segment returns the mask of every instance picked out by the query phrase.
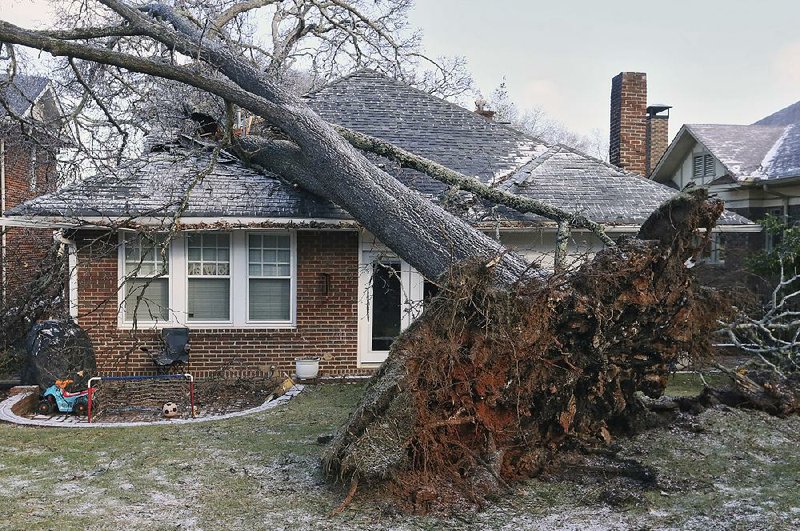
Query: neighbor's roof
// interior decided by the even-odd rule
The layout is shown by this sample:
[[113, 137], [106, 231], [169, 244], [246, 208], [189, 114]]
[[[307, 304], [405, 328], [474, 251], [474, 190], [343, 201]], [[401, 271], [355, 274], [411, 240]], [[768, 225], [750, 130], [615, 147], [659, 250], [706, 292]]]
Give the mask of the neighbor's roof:
[[786, 126], [800, 123], [800, 100], [754, 123], [753, 125]]
[[[661, 204], [675, 191], [564, 146], [549, 146], [530, 136], [377, 73], [364, 70], [341, 79], [309, 95], [309, 102], [326, 120], [384, 140], [488, 183], [609, 225], [638, 225]], [[6, 213], [13, 216], [149, 216], [176, 212], [181, 197], [199, 170], [208, 166], [210, 154], [173, 147], [171, 154], [151, 153], [140, 162], [120, 168], [116, 175], [83, 181], [60, 191], [28, 202]], [[184, 217], [303, 217], [351, 219], [346, 213], [328, 201], [285, 184], [273, 175], [263, 175], [247, 169], [233, 161], [217, 164], [190, 194]], [[447, 187], [427, 176], [379, 158], [385, 170], [435, 201]], [[493, 221], [499, 213], [512, 222], [542, 222], [542, 218], [524, 216], [506, 209], [493, 209], [478, 202], [464, 214], [473, 223]], [[722, 223], [735, 225], [748, 223], [746, 219], [727, 213]]]
[[682, 127], [655, 169], [653, 178], [661, 182], [668, 181], [697, 142], [701, 144], [726, 168], [729, 178], [737, 181], [774, 180], [800, 176], [800, 101], [750, 125], [687, 124]]
[[11, 78], [6, 74], [0, 74], [0, 100], [6, 104], [0, 106], [0, 118], [4, 118], [8, 115], [7, 106], [13, 115], [24, 116], [47, 88], [49, 83], [48, 79], [43, 77], [17, 74]]

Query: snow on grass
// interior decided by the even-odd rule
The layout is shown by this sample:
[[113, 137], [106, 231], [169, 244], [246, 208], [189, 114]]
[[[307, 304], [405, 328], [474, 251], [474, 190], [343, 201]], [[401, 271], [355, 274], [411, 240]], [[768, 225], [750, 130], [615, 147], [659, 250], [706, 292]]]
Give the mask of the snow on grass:
[[558, 477], [524, 482], [481, 513], [466, 512], [447, 517], [402, 515], [387, 500], [370, 498], [362, 492], [342, 515], [329, 516], [345, 494], [327, 485], [319, 469], [317, 436], [330, 433], [347, 418], [362, 390], [363, 386], [332, 384], [308, 389], [285, 407], [253, 416], [206, 424], [83, 431], [0, 426], [0, 527], [43, 529], [249, 529], [394, 530], [573, 529], [583, 531], [606, 529], [793, 529], [800, 525], [800, 418], [780, 419], [753, 412], [717, 409], [620, 441], [621, 454], [656, 469], [659, 483], [648, 490], [602, 478]]

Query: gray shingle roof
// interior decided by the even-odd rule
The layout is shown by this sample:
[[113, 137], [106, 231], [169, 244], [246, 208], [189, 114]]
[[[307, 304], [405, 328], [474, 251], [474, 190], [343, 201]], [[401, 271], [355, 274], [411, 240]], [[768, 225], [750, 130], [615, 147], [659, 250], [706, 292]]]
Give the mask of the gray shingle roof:
[[[237, 160], [222, 155], [216, 163], [209, 152], [195, 149], [175, 148], [168, 152], [155, 152], [139, 161], [120, 167], [116, 174], [81, 181], [51, 194], [40, 196], [9, 211], [8, 215], [56, 216], [70, 218], [99, 217], [169, 217], [180, 211], [183, 217], [256, 217], [348, 219], [349, 215], [328, 201], [284, 183], [275, 176], [261, 174], [245, 168]], [[181, 204], [187, 198], [185, 207]]]
[[[411, 87], [399, 81], [369, 70], [362, 70], [338, 80], [308, 95], [307, 102], [325, 120], [384, 140], [464, 174], [477, 177], [485, 183], [514, 171], [520, 165], [548, 149], [544, 143], [508, 126], [488, 120], [466, 109]], [[414, 187], [422, 191], [436, 193], [445, 188], [441, 184], [419, 174], [406, 172], [400, 176], [402, 181], [414, 176]]]
[[800, 123], [800, 100], [754, 123], [753, 125], [785, 126]]
[[[566, 146], [554, 146], [548, 152], [525, 165], [511, 177], [500, 185], [505, 190], [515, 194], [539, 200], [573, 213], [579, 213], [607, 225], [640, 225], [662, 203], [674, 195], [675, 190], [650, 180], [625, 172], [614, 166], [592, 158]], [[720, 223], [727, 225], [749, 224], [748, 220], [727, 210]], [[522, 218], [517, 212], [505, 211], [504, 215], [516, 219]], [[523, 219], [538, 219], [532, 215]]]
[[7, 116], [6, 106], [9, 108], [14, 115], [22, 116], [27, 112], [36, 100], [48, 86], [48, 80], [43, 77], [18, 74], [11, 79], [5, 74], [0, 74], [0, 98], [5, 104], [0, 106], [0, 118]]
[[728, 170], [734, 177], [748, 176], [758, 172], [766, 155], [784, 133], [786, 127], [782, 126], [732, 125], [712, 125], [686, 124], [687, 130], [713, 154]]
[[774, 180], [800, 176], [800, 101], [749, 125], [695, 124], [686, 124], [676, 136], [654, 172], [655, 178], [661, 180], [668, 179], [670, 175], [692, 147], [695, 140], [705, 146], [726, 168], [729, 180], [740, 181], [755, 179], [760, 180]]
[[[308, 96], [309, 103], [327, 120], [379, 138], [481, 180], [607, 224], [639, 224], [660, 204], [676, 192], [670, 188], [641, 178], [564, 146], [548, 146], [525, 134], [376, 73], [363, 70], [333, 83]], [[122, 216], [173, 214], [195, 175], [208, 167], [210, 154], [174, 148], [172, 154], [154, 153], [120, 169], [117, 174], [84, 181], [55, 193], [40, 197], [10, 211], [7, 215]], [[346, 213], [326, 200], [284, 184], [275, 176], [255, 173], [230, 160], [216, 165], [190, 194], [184, 217], [304, 217], [350, 219]], [[413, 188], [434, 198], [446, 187], [423, 174], [398, 167], [384, 159], [378, 159], [385, 169]], [[494, 215], [491, 209], [475, 205], [469, 217], [476, 222]], [[506, 209], [496, 209], [511, 221], [542, 221], [534, 216], [525, 217]], [[723, 222], [735, 224], [747, 222], [742, 218], [727, 214]]]

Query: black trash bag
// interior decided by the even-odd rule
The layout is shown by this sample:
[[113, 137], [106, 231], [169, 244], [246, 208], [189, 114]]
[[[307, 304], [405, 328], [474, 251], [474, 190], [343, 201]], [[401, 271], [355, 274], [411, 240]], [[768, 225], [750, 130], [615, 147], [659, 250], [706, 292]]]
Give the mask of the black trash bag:
[[47, 320], [34, 325], [25, 338], [25, 356], [20, 376], [23, 384], [30, 385], [38, 385], [43, 390], [54, 384], [56, 380], [70, 379], [74, 381], [66, 390], [73, 391], [86, 388], [89, 380], [96, 372], [96, 363], [94, 351], [87, 333], [72, 320]]

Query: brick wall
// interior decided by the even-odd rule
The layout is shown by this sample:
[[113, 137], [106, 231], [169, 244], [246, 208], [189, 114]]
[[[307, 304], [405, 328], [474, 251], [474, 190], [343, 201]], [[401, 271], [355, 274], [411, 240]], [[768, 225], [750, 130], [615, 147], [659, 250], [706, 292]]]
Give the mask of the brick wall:
[[669, 120], [668, 116], [658, 115], [648, 115], [647, 120], [646, 157], [646, 176], [650, 175], [666, 150], [669, 143], [668, 129], [669, 125]]
[[[41, 194], [53, 191], [57, 188], [56, 162], [48, 150], [20, 134], [10, 134], [4, 138], [5, 148], [5, 207], [9, 209]], [[27, 285], [39, 269], [46, 254], [52, 243], [52, 230], [10, 227], [5, 229], [6, 242], [5, 259], [1, 264], [6, 274], [6, 288], [2, 295], [11, 300], [27, 293]], [[32, 155], [35, 147], [35, 163]], [[4, 260], [0, 253], [0, 261]]]
[[[370, 374], [371, 370], [357, 369], [358, 269], [358, 233], [350, 231], [298, 231], [297, 328], [292, 330], [244, 329], [191, 329], [190, 334], [191, 345], [189, 371], [199, 378], [214, 376], [224, 372], [226, 376], [255, 374], [261, 366], [276, 365], [279, 370], [294, 373], [294, 358], [305, 356], [321, 356], [320, 369], [323, 376]], [[79, 292], [79, 323], [89, 334], [96, 352], [99, 371], [103, 374], [153, 374], [156, 368], [148, 355], [139, 348], [145, 346], [155, 351], [159, 349], [158, 332], [150, 330], [134, 331], [117, 329], [117, 264], [116, 239], [94, 233], [83, 232], [76, 235], [79, 246], [78, 280]], [[329, 293], [323, 293], [323, 272], [329, 275]]]
[[634, 72], [623, 72], [612, 79], [610, 119], [610, 145], [609, 152], [610, 162], [629, 171], [645, 176], [646, 170], [646, 124], [647, 90], [646, 74]]

